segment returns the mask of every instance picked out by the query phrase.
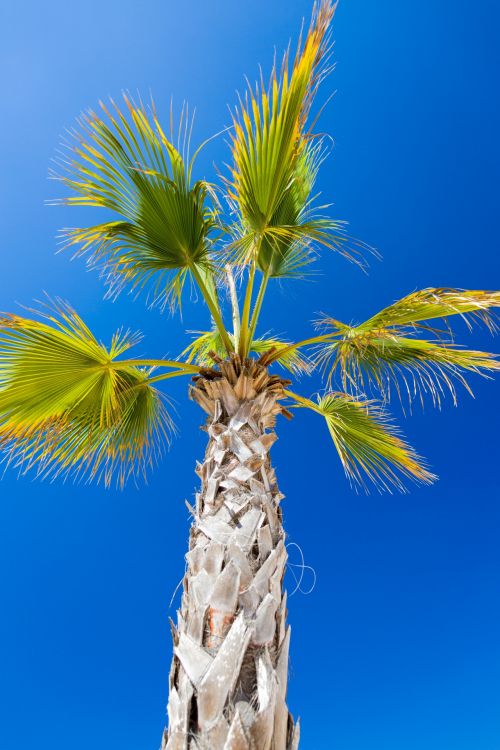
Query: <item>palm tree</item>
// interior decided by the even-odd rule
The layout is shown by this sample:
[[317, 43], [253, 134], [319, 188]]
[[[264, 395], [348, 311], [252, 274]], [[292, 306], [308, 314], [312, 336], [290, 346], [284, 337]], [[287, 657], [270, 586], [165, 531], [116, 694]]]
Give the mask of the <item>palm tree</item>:
[[[500, 292], [431, 288], [411, 293], [356, 326], [324, 316], [306, 341], [288, 341], [258, 332], [263, 299], [277, 279], [301, 279], [320, 249], [332, 250], [363, 266], [369, 248], [347, 236], [343, 222], [328, 218], [314, 197], [314, 184], [324, 152], [324, 140], [315, 134], [311, 110], [315, 96], [329, 70], [330, 27], [336, 6], [325, 0], [314, 10], [311, 25], [292, 60], [287, 52], [280, 67], [273, 68], [269, 84], [249, 88], [232, 117], [230, 171], [215, 184], [193, 177], [197, 151], [190, 157], [190, 125], [184, 112], [177, 139], [164, 133], [154, 108], [125, 96], [122, 108], [112, 103], [82, 117], [55, 175], [72, 194], [63, 203], [106, 208], [103, 224], [64, 230], [65, 243], [99, 270], [112, 297], [125, 288], [146, 292], [151, 302], [178, 311], [189, 287], [195, 286], [207, 308], [208, 327], [174, 360], [127, 358], [138, 337], [117, 331], [106, 348], [67, 303], [49, 301], [30, 317], [7, 314], [0, 319], [0, 445], [8, 462], [26, 472], [33, 468], [39, 476], [74, 475], [122, 485], [153, 468], [174, 430], [167, 397], [159, 389], [168, 378], [190, 377], [189, 394], [206, 413], [207, 446], [204, 461], [196, 466], [202, 484], [194, 504], [181, 606], [173, 630], [174, 652], [170, 677], [168, 720], [161, 748], [290, 750], [299, 746], [299, 731], [285, 705], [290, 634], [283, 580], [287, 556], [278, 485], [269, 455], [277, 417], [291, 418], [293, 409], [310, 409], [324, 420], [349, 480], [356, 485], [404, 489], [405, 479], [427, 484], [435, 479], [419, 456], [402, 438], [385, 411], [393, 395], [404, 402], [429, 398], [437, 406], [447, 392], [456, 400], [455, 384], [465, 385], [468, 373], [486, 374], [500, 367], [494, 355], [456, 346], [447, 321], [454, 315], [495, 328], [490, 309], [500, 305]], [[287, 376], [309, 375], [315, 369], [325, 376], [323, 393], [315, 399], [298, 394]]]

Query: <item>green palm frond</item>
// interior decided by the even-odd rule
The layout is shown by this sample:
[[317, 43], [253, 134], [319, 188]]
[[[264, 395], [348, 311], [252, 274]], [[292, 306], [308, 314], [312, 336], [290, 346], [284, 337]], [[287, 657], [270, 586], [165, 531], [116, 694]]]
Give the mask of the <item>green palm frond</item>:
[[232, 149], [234, 163], [229, 184], [229, 195], [235, 201], [246, 225], [253, 231], [260, 232], [265, 228], [278, 209], [286, 192], [297, 176], [298, 164], [306, 165], [303, 155], [305, 147], [304, 128], [312, 99], [325, 72], [321, 67], [328, 53], [329, 41], [328, 31], [334, 10], [330, 2], [323, 2], [311, 25], [302, 49], [298, 50], [290, 73], [287, 53], [279, 74], [275, 66], [272, 72], [269, 91], [261, 84], [247, 92], [246, 101], [240, 103], [240, 113], [235, 113]]
[[298, 276], [313, 257], [310, 245], [314, 242], [335, 250], [355, 261], [361, 260], [361, 243], [350, 243], [342, 223], [317, 215], [312, 207], [311, 194], [323, 153], [322, 139], [314, 140], [307, 128], [307, 121], [313, 99], [322, 80], [329, 73], [330, 26], [336, 6], [328, 0], [324, 0], [318, 6], [303, 44], [298, 49], [290, 71], [288, 53], [284, 58], [281, 70], [273, 69], [268, 90], [261, 83], [249, 90], [234, 117], [234, 134], [232, 140], [233, 166], [227, 184], [229, 197], [239, 214], [238, 235], [232, 245], [234, 262], [245, 265], [255, 254], [258, 268], [270, 277]]
[[362, 253], [357, 250], [356, 246], [362, 247], [362, 243], [350, 239], [346, 231], [346, 226], [345, 222], [318, 216], [307, 217], [303, 215], [295, 223], [283, 224], [272, 224], [261, 233], [258, 245], [257, 265], [260, 270], [271, 278], [286, 278], [303, 277], [308, 274], [303, 270], [316, 259], [315, 245], [319, 244], [335, 251], [364, 268], [365, 264]]
[[[250, 352], [261, 356], [267, 352], [273, 351], [273, 362], [275, 362], [291, 373], [298, 374], [310, 372], [310, 362], [298, 351], [290, 350], [288, 343], [273, 336], [266, 336], [252, 341]], [[207, 332], [195, 332], [199, 334], [182, 353], [181, 357], [188, 363], [194, 363], [202, 367], [212, 367], [214, 361], [211, 355], [215, 353], [218, 357], [225, 358], [224, 344], [218, 331], [214, 329]]]
[[60, 160], [60, 173], [53, 176], [74, 192], [72, 196], [54, 202], [68, 205], [101, 207], [113, 211], [114, 219], [89, 227], [63, 230], [66, 245], [76, 247], [76, 255], [86, 255], [89, 266], [99, 268], [108, 286], [108, 293], [114, 297], [125, 286], [138, 291], [147, 286], [155, 303], [174, 305], [180, 301], [182, 289], [188, 277], [193, 276], [199, 283], [199, 275], [211, 272], [212, 262], [210, 256], [214, 239], [219, 231], [216, 197], [212, 186], [202, 180], [192, 182], [192, 167], [164, 133], [155, 113], [125, 97], [126, 112], [121, 111], [112, 101], [110, 109], [101, 103], [102, 116], [94, 112], [84, 115], [79, 122], [80, 131], [73, 133], [74, 141], [65, 157]]
[[430, 484], [435, 480], [435, 476], [426, 469], [424, 463], [412, 447], [403, 440], [381, 406], [373, 401], [356, 399], [344, 393], [329, 393], [315, 402], [288, 391], [287, 395], [294, 400], [296, 407], [308, 408], [324, 417], [347, 476], [353, 482], [367, 489], [366, 480], [370, 481], [380, 489], [391, 490], [392, 486], [404, 492], [404, 479], [410, 479], [419, 483]]
[[159, 392], [148, 383], [148, 370], [121, 363], [115, 359], [137, 342], [137, 337], [120, 332], [114, 336], [109, 350], [103, 346], [74, 311], [65, 303], [58, 303], [57, 308], [43, 314], [44, 320], [33, 320], [10, 314], [0, 319], [0, 447], [7, 459], [23, 471], [35, 467], [39, 475], [75, 474], [103, 480], [108, 486], [114, 477], [121, 486], [127, 479], [143, 475], [158, 457], [173, 425]]
[[[493, 331], [496, 326], [489, 309], [500, 305], [500, 294], [495, 292], [453, 290], [449, 289], [426, 289], [407, 296], [358, 326], [349, 326], [330, 318], [324, 318], [319, 324], [326, 332], [326, 340], [317, 347], [316, 360], [328, 372], [328, 381], [338, 374], [344, 388], [358, 392], [363, 391], [369, 386], [381, 392], [385, 398], [389, 398], [392, 386], [401, 398], [403, 389], [409, 398], [430, 396], [434, 404], [439, 406], [442, 398], [448, 390], [456, 403], [455, 382], [471, 391], [465, 377], [468, 372], [481, 374], [500, 369], [500, 364], [494, 354], [466, 349], [455, 344], [448, 327], [445, 331], [432, 328], [424, 322], [460, 314], [470, 326], [471, 320], [482, 321]], [[425, 331], [434, 333], [433, 340], [423, 339]]]
[[282, 277], [296, 275], [299, 268], [309, 264], [314, 258], [311, 247], [312, 237], [312, 226], [307, 230], [307, 209], [321, 159], [321, 145], [310, 142], [305, 144], [296, 161], [294, 176], [288, 188], [268, 224], [263, 230], [257, 260], [258, 267], [264, 273], [268, 273], [270, 277]]
[[[295, 176], [273, 215], [260, 232], [259, 250], [256, 259], [257, 266], [261, 272], [266, 273], [271, 277], [281, 278], [295, 276], [304, 273], [302, 269], [315, 259], [311, 245], [311, 240], [304, 226], [306, 207], [313, 185], [317, 169], [314, 163], [312, 144], [307, 144], [297, 160]], [[244, 222], [235, 225], [236, 237], [231, 246], [234, 265], [242, 266], [246, 264], [253, 254], [256, 243], [254, 233], [248, 230]]]

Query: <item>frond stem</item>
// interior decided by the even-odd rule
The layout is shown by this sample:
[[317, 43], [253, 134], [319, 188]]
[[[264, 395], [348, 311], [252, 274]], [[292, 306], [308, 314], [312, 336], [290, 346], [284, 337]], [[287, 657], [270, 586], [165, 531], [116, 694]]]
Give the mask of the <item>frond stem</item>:
[[203, 297], [211, 314], [217, 328], [220, 334], [228, 355], [233, 351], [233, 345], [225, 327], [219, 307], [211, 297], [210, 293], [206, 286], [200, 273], [195, 264], [190, 264], [190, 269], [199, 287]]
[[203, 368], [196, 365], [173, 360], [157, 359], [129, 359], [127, 360], [114, 360], [109, 362], [108, 366], [118, 368], [123, 366], [150, 367], [161, 367], [174, 368], [177, 370], [181, 370], [187, 374], [191, 373], [194, 374], [199, 373]]
[[294, 392], [284, 389], [284, 394], [288, 397], [297, 402], [298, 407], [306, 407], [320, 414], [321, 412], [317, 405], [311, 400], [307, 398], [294, 393]]
[[282, 349], [278, 349], [269, 359], [269, 363], [270, 363], [290, 352], [302, 347], [312, 345], [318, 343], [323, 343], [332, 340], [340, 334], [326, 334], [320, 336], [309, 338], [296, 343], [291, 344]]
[[256, 269], [256, 265], [255, 261], [252, 261], [249, 272], [243, 308], [241, 323], [239, 342], [239, 353], [241, 357], [246, 357], [248, 348], [248, 333], [250, 313], [252, 295]]
[[186, 376], [192, 373], [184, 370], [177, 370], [172, 372], [168, 373], [161, 374], [148, 379], [148, 384], [149, 384], [165, 380], [171, 378], [181, 376]]
[[249, 334], [249, 343], [253, 342], [254, 335], [260, 314], [262, 305], [270, 276], [270, 263], [262, 278], [254, 309], [251, 318]]
[[249, 327], [250, 315], [254, 283], [257, 265], [257, 260], [262, 242], [262, 234], [260, 234], [256, 242], [252, 259], [250, 265], [249, 275], [245, 295], [241, 324], [238, 352], [241, 357], [247, 357], [250, 348], [251, 342]]

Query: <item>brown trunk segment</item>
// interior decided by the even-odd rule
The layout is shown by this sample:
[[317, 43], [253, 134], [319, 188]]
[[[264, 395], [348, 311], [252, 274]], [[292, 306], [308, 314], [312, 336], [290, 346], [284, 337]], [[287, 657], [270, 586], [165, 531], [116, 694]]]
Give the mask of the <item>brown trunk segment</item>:
[[196, 380], [190, 395], [209, 414], [206, 428], [209, 438], [204, 462], [196, 468], [203, 484], [196, 498], [196, 508], [190, 508], [193, 518], [181, 606], [177, 626], [173, 628], [174, 654], [170, 676], [170, 691], [168, 709], [169, 726], [163, 737], [161, 750], [297, 750], [299, 740], [299, 725], [295, 726], [286, 705], [290, 628], [286, 624], [286, 595], [283, 591], [283, 578], [287, 556], [280, 504], [282, 499], [269, 458], [269, 451], [276, 438], [273, 428], [277, 414], [287, 412], [279, 403], [286, 381], [268, 374], [264, 359], [242, 361], [236, 356], [219, 364], [220, 370], [209, 370]]

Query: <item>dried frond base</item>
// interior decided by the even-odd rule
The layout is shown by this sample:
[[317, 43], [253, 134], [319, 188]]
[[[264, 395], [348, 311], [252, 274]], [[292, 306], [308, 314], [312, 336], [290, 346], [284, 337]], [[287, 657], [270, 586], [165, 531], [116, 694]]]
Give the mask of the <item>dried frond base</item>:
[[204, 462], [196, 467], [203, 486], [196, 497], [182, 600], [177, 626], [173, 627], [174, 655], [170, 676], [169, 727], [164, 733], [162, 750], [296, 750], [299, 740], [299, 725], [295, 726], [286, 704], [290, 628], [286, 624], [287, 609], [283, 581], [287, 556], [280, 504], [282, 499], [269, 458], [269, 451], [276, 438], [272, 428], [282, 408], [279, 403], [286, 382], [268, 374], [264, 364], [234, 357], [197, 379], [190, 394], [208, 414], [207, 429], [209, 440]]

